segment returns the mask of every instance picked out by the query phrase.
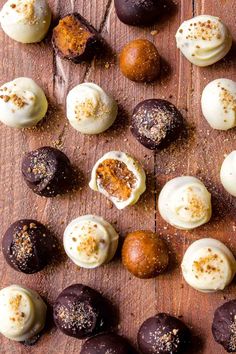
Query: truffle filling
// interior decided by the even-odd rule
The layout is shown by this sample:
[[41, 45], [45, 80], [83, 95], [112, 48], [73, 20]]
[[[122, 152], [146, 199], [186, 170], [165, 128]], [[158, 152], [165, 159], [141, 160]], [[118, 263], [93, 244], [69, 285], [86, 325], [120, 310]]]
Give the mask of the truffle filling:
[[81, 22], [73, 16], [67, 16], [60, 20], [58, 26], [54, 30], [54, 36], [57, 47], [62, 51], [64, 55], [78, 54], [79, 55], [83, 54], [87, 41], [92, 35], [89, 31], [85, 29]]
[[125, 163], [121, 161], [113, 159], [108, 159], [99, 164], [96, 173], [97, 180], [99, 185], [111, 196], [123, 201], [127, 200], [130, 197], [132, 190], [135, 186], [137, 180], [134, 174], [130, 171]]

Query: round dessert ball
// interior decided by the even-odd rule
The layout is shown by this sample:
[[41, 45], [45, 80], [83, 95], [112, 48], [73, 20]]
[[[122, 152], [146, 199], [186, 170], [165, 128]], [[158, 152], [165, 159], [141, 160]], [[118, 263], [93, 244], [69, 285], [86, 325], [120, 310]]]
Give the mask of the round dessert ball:
[[140, 230], [128, 234], [124, 242], [122, 249], [122, 261], [124, 266], [135, 276], [142, 279], [146, 279], [155, 277], [159, 274], [166, 270], [169, 262], [169, 256], [167, 247], [163, 240], [154, 233], [150, 231]]
[[18, 271], [29, 274], [35, 273], [43, 269], [50, 261], [53, 255], [53, 250], [54, 242], [52, 236], [45, 226], [35, 220], [27, 219], [17, 221], [10, 226], [4, 235], [2, 241], [2, 246], [3, 254], [8, 264], [13, 268]]
[[107, 323], [107, 314], [109, 311], [106, 305], [106, 301], [99, 292], [87, 286], [80, 284], [75, 284], [68, 287], [62, 291], [56, 300], [53, 306], [53, 315], [55, 324], [64, 334], [81, 339], [89, 337], [96, 334], [102, 330], [103, 330]]
[[232, 300], [225, 303], [221, 306], [215, 311], [212, 326], [212, 331], [214, 338], [216, 342], [222, 345], [227, 352], [232, 353], [236, 352], [236, 300]]
[[183, 118], [181, 114], [175, 106], [169, 102], [165, 100], [159, 99], [149, 99], [141, 102], [135, 107], [133, 113], [131, 121], [131, 131], [137, 140], [148, 149], [155, 150], [167, 147], [169, 144], [178, 138], [183, 128]]
[[112, 333], [108, 333], [104, 334], [100, 334], [92, 338], [87, 340], [84, 344], [80, 353], [81, 354], [102, 354], [106, 353], [117, 354], [130, 354], [134, 353], [134, 350], [127, 341], [127, 340], [120, 336], [116, 334]]
[[65, 154], [59, 150], [55, 148], [49, 147], [43, 147], [36, 150], [30, 152], [25, 155], [22, 162], [22, 173], [25, 180], [30, 189], [35, 193], [41, 196], [48, 197], [53, 197], [66, 192], [70, 188], [73, 171], [69, 160]]
[[226, 25], [217, 17], [206, 15], [200, 15], [183, 22], [176, 33], [177, 48], [179, 48], [184, 56], [193, 64], [202, 67], [211, 65], [222, 59], [229, 51], [232, 45], [232, 37]]
[[46, 0], [8, 0], [4, 5], [1, 11], [0, 16], [0, 20], [3, 31], [11, 38], [16, 41], [23, 43], [31, 43], [40, 42], [46, 35], [48, 31], [51, 21], [51, 11]]
[[[210, 125], [213, 129], [222, 130], [227, 130], [236, 127], [236, 120], [235, 116], [236, 108], [236, 82], [229, 79], [222, 78], [214, 80], [207, 84], [202, 93], [201, 102], [202, 111], [205, 118]], [[209, 104], [210, 101], [213, 104]]]
[[221, 182], [226, 191], [233, 196], [236, 197], [236, 151], [232, 151], [229, 155], [227, 155], [223, 162], [221, 167], [220, 176]]
[[0, 290], [0, 306], [1, 310], [0, 333], [11, 340], [19, 342], [24, 342], [37, 340], [37, 337], [44, 328], [46, 320], [47, 306], [39, 295], [38, 293], [28, 288], [14, 284]]
[[89, 60], [95, 55], [98, 49], [100, 42], [100, 38], [99, 34], [91, 24], [84, 18], [78, 13], [72, 13], [60, 19], [58, 24], [53, 30], [52, 42], [56, 53], [60, 55], [63, 58], [71, 60], [75, 63], [79, 63], [85, 60]]
[[187, 326], [180, 320], [165, 313], [160, 313], [155, 316], [148, 319], [142, 324], [139, 330], [138, 335], [138, 342], [139, 348], [143, 354], [174, 354], [183, 353], [186, 349], [190, 341], [191, 334]]
[[137, 39], [130, 42], [124, 46], [120, 54], [120, 69], [124, 76], [128, 78], [129, 80], [137, 82], [146, 82], [146, 83], [154, 81], [157, 79], [160, 73], [160, 56], [157, 49], [154, 44], [149, 41], [145, 39]]
[[157, 21], [157, 18], [162, 14], [164, 6], [164, 0], [144, 0], [146, 1], [140, 0], [115, 0], [115, 7], [117, 15], [120, 21], [128, 25], [141, 26], [150, 25]]
[[84, 134], [98, 134], [103, 132], [109, 128], [114, 122], [117, 116], [118, 110], [118, 106], [115, 100], [109, 95], [100, 87], [93, 83], [83, 83], [76, 86], [68, 93], [67, 100], [67, 117], [69, 121], [73, 128], [80, 132]]
[[45, 117], [48, 107], [48, 103], [45, 95], [43, 91], [32, 79], [24, 77], [19, 77], [7, 83], [3, 84], [0, 88], [0, 121], [6, 125], [15, 128], [29, 128], [34, 126]]

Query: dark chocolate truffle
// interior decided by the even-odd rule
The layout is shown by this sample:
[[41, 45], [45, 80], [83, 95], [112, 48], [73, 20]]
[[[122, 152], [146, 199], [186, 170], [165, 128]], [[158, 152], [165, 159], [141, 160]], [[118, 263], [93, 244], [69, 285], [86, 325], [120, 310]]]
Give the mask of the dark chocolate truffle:
[[95, 55], [100, 43], [100, 38], [99, 34], [89, 22], [78, 13], [74, 13], [66, 16], [61, 19], [58, 24], [53, 30], [52, 40], [55, 51], [62, 57], [70, 60], [76, 63], [87, 60], [91, 59]]
[[174, 354], [181, 353], [185, 350], [188, 345], [190, 341], [190, 332], [187, 326], [183, 322], [176, 318], [164, 313], [160, 313], [155, 316], [148, 319], [143, 323], [139, 330], [138, 335], [138, 341], [139, 347], [143, 354]]
[[126, 340], [122, 337], [116, 334], [112, 333], [108, 333], [106, 334], [100, 334], [86, 341], [83, 346], [80, 354], [102, 354], [106, 353], [117, 354], [130, 354], [134, 353], [134, 350]]
[[157, 21], [158, 17], [162, 14], [164, 6], [164, 0], [115, 0], [115, 7], [117, 15], [120, 21], [128, 25], [139, 26], [150, 25]]
[[183, 118], [181, 114], [175, 106], [169, 102], [165, 100], [159, 99], [149, 99], [141, 102], [136, 106], [133, 112], [131, 123], [131, 131], [140, 143], [149, 149], [154, 150], [163, 148], [167, 147], [170, 143], [178, 138], [183, 128]]
[[45, 226], [34, 220], [23, 220], [25, 219], [14, 222], [8, 229], [3, 237], [2, 246], [3, 254], [8, 264], [13, 268], [18, 271], [29, 274], [35, 273], [41, 270], [49, 263], [53, 253], [53, 247], [55, 247], [54, 241], [52, 236]]
[[212, 327], [212, 331], [214, 338], [216, 342], [222, 345], [227, 352], [236, 352], [236, 299], [231, 301], [227, 302], [218, 308], [215, 312]]
[[100, 293], [87, 286], [80, 284], [74, 284], [63, 290], [57, 299], [53, 307], [53, 311], [54, 321], [56, 325], [64, 334], [81, 339], [97, 334], [100, 331], [106, 326], [107, 322], [106, 312], [109, 312], [106, 301]]
[[72, 176], [73, 174], [71, 165], [69, 160], [65, 154], [59, 150], [55, 148], [49, 147], [43, 147], [36, 150], [30, 152], [26, 154], [22, 162], [22, 173], [25, 180], [27, 184], [36, 194], [47, 197], [53, 197], [59, 194], [61, 194], [67, 191], [71, 185]]

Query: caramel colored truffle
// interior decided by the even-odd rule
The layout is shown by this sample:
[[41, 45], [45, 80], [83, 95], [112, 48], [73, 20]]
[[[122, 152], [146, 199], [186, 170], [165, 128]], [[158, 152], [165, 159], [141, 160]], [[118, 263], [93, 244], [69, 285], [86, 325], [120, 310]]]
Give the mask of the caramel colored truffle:
[[140, 230], [128, 234], [124, 242], [122, 250], [122, 261], [124, 266], [136, 277], [145, 279], [152, 278], [163, 272], [167, 268], [169, 261], [168, 249], [162, 239], [161, 239], [154, 233], [150, 231], [144, 231]]
[[87, 20], [77, 13], [72, 14], [68, 15], [61, 19], [58, 24], [53, 30], [53, 35], [52, 40], [55, 51], [59, 54], [64, 58], [71, 60], [76, 63], [89, 59], [94, 55], [97, 49], [99, 42], [99, 35], [97, 31], [89, 24]]
[[157, 79], [159, 75], [160, 71], [160, 56], [157, 50], [153, 43], [145, 39], [137, 39], [130, 42], [126, 45], [123, 48], [120, 55], [120, 69], [125, 76], [132, 81], [139, 82], [151, 82]]

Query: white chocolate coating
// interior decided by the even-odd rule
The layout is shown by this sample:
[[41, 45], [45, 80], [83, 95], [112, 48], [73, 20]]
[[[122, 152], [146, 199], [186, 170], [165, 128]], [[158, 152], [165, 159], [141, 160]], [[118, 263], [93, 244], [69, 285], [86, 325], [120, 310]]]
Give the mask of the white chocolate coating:
[[84, 268], [95, 268], [109, 262], [114, 256], [117, 249], [119, 236], [111, 224], [110, 224], [101, 217], [93, 215], [84, 215], [73, 220], [65, 229], [63, 241], [65, 251], [70, 259], [78, 266]]
[[213, 81], [208, 84], [204, 89], [202, 95], [201, 101], [202, 111], [204, 116], [212, 128], [220, 130], [227, 130], [232, 128], [236, 126], [236, 82], [225, 78], [221, 78]]
[[226, 286], [230, 284], [235, 275], [236, 269], [236, 260], [231, 252], [224, 244], [217, 240], [210, 238], [206, 238], [194, 242], [187, 250], [183, 258], [182, 265], [181, 265], [184, 278], [189, 285], [199, 291], [206, 292], [214, 292], [219, 290], [223, 290]]
[[103, 132], [109, 128], [114, 122], [117, 116], [118, 108], [116, 101], [105, 92], [102, 88], [97, 85], [93, 83], [83, 83], [75, 87], [68, 93], [67, 100], [67, 117], [71, 125], [78, 131], [84, 134], [98, 134]]
[[0, 19], [1, 25], [3, 30], [8, 36], [16, 41], [23, 43], [31, 43], [40, 42], [46, 35], [48, 31], [51, 21], [51, 11], [48, 5], [46, 0], [8, 0], [4, 5], [1, 11], [0, 15]]
[[232, 37], [226, 25], [217, 17], [206, 15], [200, 15], [183, 22], [176, 33], [176, 38], [177, 48], [179, 48], [183, 54], [192, 64], [203, 67], [211, 65], [222, 59], [229, 51], [232, 45]]
[[24, 341], [33, 337], [43, 330], [45, 324], [47, 307], [40, 296], [35, 291], [18, 285], [12, 285], [0, 290], [0, 333], [11, 340], [20, 341]]
[[27, 128], [35, 126], [41, 119], [43, 119], [47, 111], [48, 105], [47, 100], [43, 91], [31, 78], [21, 77], [7, 83], [0, 87], [0, 121], [5, 124], [11, 127], [16, 128]]
[[223, 162], [221, 167], [220, 176], [221, 182], [227, 192], [233, 196], [236, 197], [236, 151], [234, 150], [227, 156]]
[[[118, 209], [122, 209], [128, 206], [136, 203], [141, 195], [146, 189], [146, 176], [144, 171], [141, 165], [134, 158], [127, 154], [123, 152], [117, 151], [110, 151], [97, 161], [93, 168], [89, 185], [92, 190], [97, 191], [103, 194], [114, 203], [114, 204]], [[104, 189], [101, 181], [97, 175], [97, 170], [101, 163], [111, 160], [123, 163], [132, 175], [135, 181], [131, 186], [127, 180], [130, 187], [130, 193], [129, 197], [125, 200], [116, 195], [116, 196], [112, 195], [107, 189]], [[119, 187], [110, 183], [112, 189], [118, 191]], [[115, 176], [118, 180], [119, 180], [119, 177]], [[122, 182], [125, 180], [120, 180]]]
[[163, 188], [159, 196], [158, 204], [159, 212], [164, 220], [173, 226], [179, 229], [184, 229], [186, 230], [198, 227], [206, 223], [210, 220], [212, 212], [211, 205], [211, 196], [202, 182], [197, 178], [190, 176], [181, 176], [168, 181]]

